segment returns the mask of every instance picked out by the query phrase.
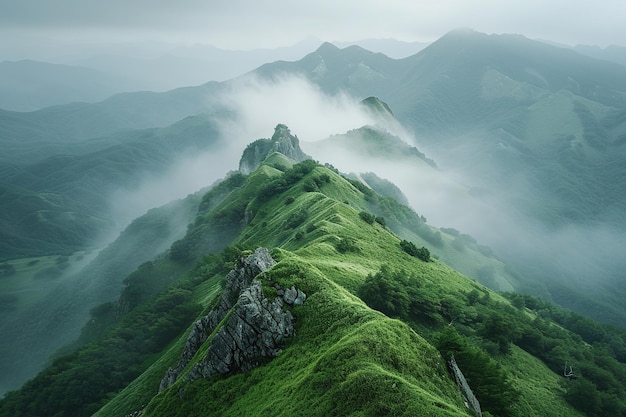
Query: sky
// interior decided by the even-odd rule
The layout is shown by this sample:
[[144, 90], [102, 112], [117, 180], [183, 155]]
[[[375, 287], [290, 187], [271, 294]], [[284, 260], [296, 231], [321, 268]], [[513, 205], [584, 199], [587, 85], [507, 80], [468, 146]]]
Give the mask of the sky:
[[41, 38], [77, 42], [107, 42], [156, 40], [172, 42], [209, 44], [226, 49], [245, 49], [272, 48], [292, 45], [304, 39], [313, 37], [325, 41], [353, 41], [376, 38], [393, 38], [405, 41], [431, 42], [453, 29], [468, 28], [487, 33], [518, 33], [533, 39], [542, 39], [573, 46], [577, 44], [626, 45], [626, 26], [622, 23], [626, 12], [626, 2], [622, 0], [599, 0], [592, 2], [585, 0], [431, 0], [415, 2], [404, 0], [341, 0], [320, 0], [305, 2], [286, 0], [257, 1], [251, 0], [135, 0], [0, 0], [0, 42], [24, 42]]

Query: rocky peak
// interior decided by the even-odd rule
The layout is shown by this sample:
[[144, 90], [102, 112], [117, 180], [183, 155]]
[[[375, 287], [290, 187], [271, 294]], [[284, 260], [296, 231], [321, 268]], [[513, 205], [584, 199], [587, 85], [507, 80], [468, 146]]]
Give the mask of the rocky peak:
[[288, 127], [283, 124], [278, 124], [271, 139], [258, 139], [247, 146], [242, 155], [239, 165], [239, 171], [246, 175], [256, 170], [268, 156], [276, 152], [280, 153], [297, 162], [301, 162], [307, 159], [312, 159], [301, 150], [297, 136], [292, 135]]
[[[275, 262], [266, 248], [259, 248], [249, 256], [240, 258], [235, 268], [229, 272], [225, 279], [225, 285], [220, 304], [208, 314], [195, 322], [191, 329], [181, 358], [176, 368], [169, 368], [160, 385], [160, 391], [168, 388], [175, 383], [190, 362], [198, 352], [204, 343], [210, 343], [207, 353], [189, 371], [185, 377], [186, 381], [201, 378], [207, 378], [217, 373], [224, 374], [249, 370], [257, 366], [261, 358], [273, 358], [280, 354], [284, 339], [294, 334], [294, 318], [290, 311], [283, 308], [285, 304], [293, 306], [302, 304], [306, 299], [306, 294], [295, 287], [284, 289], [276, 284], [277, 296], [274, 300], [269, 300], [264, 293], [259, 278], [264, 272], [274, 266]], [[211, 334], [215, 334], [210, 342], [206, 342]]]

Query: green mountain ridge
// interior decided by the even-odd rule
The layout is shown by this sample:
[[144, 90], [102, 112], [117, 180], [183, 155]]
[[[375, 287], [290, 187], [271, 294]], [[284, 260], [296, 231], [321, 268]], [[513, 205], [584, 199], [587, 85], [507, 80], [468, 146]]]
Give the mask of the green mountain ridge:
[[[51, 416], [125, 416], [140, 413], [145, 416], [248, 415], [472, 415], [445, 364], [451, 352], [480, 402], [484, 416], [619, 415], [625, 410], [624, 332], [609, 330], [581, 317], [562, 312], [534, 298], [510, 295], [510, 301], [431, 257], [427, 262], [410, 255], [402, 238], [392, 232], [399, 223], [411, 228], [406, 219], [408, 208], [379, 195], [359, 181], [347, 179], [331, 168], [309, 160], [296, 164], [280, 153], [271, 153], [257, 170], [246, 176], [235, 173], [205, 195], [185, 237], [174, 243], [167, 253], [129, 276], [120, 301], [135, 293], [141, 301], [112, 322], [111, 326], [94, 331], [92, 342], [70, 355], [56, 359], [42, 374], [0, 401], [0, 415], [40, 415], [43, 406]], [[203, 341], [179, 378], [159, 394], [159, 385], [168, 368], [178, 364], [193, 322], [215, 308], [223, 290], [223, 277], [257, 247], [267, 247], [277, 264], [255, 277], [269, 303], [286, 296], [286, 289], [296, 288], [307, 295], [302, 303], [285, 308], [295, 317], [294, 335], [284, 340], [280, 354], [272, 360], [259, 358], [248, 371], [217, 374], [207, 378], [189, 379], [183, 376], [204, 358], [225, 320]], [[233, 244], [220, 254], [203, 244], [221, 228], [224, 242]], [[579, 379], [562, 376], [563, 361], [571, 365]], [[95, 310], [92, 324], [108, 316], [106, 309]], [[581, 403], [578, 399], [582, 391], [595, 400]], [[243, 293], [233, 295], [237, 305], [245, 305]], [[171, 275], [173, 263], [188, 272]], [[578, 335], [568, 330], [578, 324]], [[241, 314], [231, 310], [225, 317]], [[426, 240], [414, 240], [416, 247]]]
[[[6, 282], [3, 292], [7, 300], [4, 333], [9, 336], [1, 351], [2, 359], [0, 365], [5, 371], [7, 387], [16, 386], [8, 382], [19, 375], [34, 375], [49, 355], [69, 339], [75, 338], [89, 310], [98, 304], [115, 298], [125, 274], [167, 248], [172, 242], [169, 237], [182, 233], [191, 219], [188, 213], [196, 203], [185, 204], [179, 220], [159, 213], [172, 213], [172, 209], [165, 207], [150, 212], [134, 221], [115, 241], [87, 266], [70, 274], [53, 264], [49, 269], [41, 268], [41, 272], [50, 271], [51, 278], [42, 287], [39, 280], [32, 280], [28, 267], [18, 266], [12, 278]], [[429, 227], [421, 217], [404, 208], [402, 220], [389, 220], [390, 226], [403, 231], [406, 238], [436, 246], [438, 256], [464, 273], [502, 290], [511, 290], [516, 279], [507, 272], [503, 263], [490, 255], [489, 250], [478, 245], [475, 240], [466, 235], [445, 233]], [[300, 150], [297, 137], [291, 135], [287, 126], [279, 125], [271, 139], [260, 139], [250, 144], [243, 152], [240, 165], [248, 170], [257, 169], [267, 154], [279, 150], [292, 159], [277, 158], [275, 165], [281, 169], [292, 166], [291, 160], [300, 161], [310, 158]], [[382, 150], [411, 158], [432, 170], [430, 163], [418, 150], [377, 128], [365, 127], [347, 134], [345, 146], [359, 149], [367, 153], [378, 153]], [[203, 118], [190, 118], [170, 128], [139, 132], [136, 136], [151, 142], [162, 137], [166, 142], [187, 134], [186, 143], [200, 141], [206, 133]], [[217, 224], [210, 227], [217, 238], [200, 237], [192, 243], [177, 243], [172, 250], [184, 259], [191, 252], [201, 253], [218, 250], [226, 239], [232, 239], [233, 232]], [[365, 173], [353, 178], [379, 193], [403, 201], [407, 200], [396, 186], [372, 173]], [[77, 161], [83, 166], [93, 165], [93, 170], [77, 170], [80, 180], [97, 178], [98, 172], [107, 172], [107, 164], [98, 164], [90, 154], [84, 157], [68, 158]], [[219, 202], [231, 191], [227, 184], [238, 184], [240, 176], [235, 175], [215, 190], [217, 195], [202, 203], [202, 209], [206, 210]], [[15, 351], [11, 340], [36, 340], [42, 332], [50, 335], [44, 343], [28, 343], [34, 348]], [[71, 190], [72, 166], [62, 172], [56, 173], [55, 177], [65, 176], [66, 180], [58, 183]], [[120, 303], [123, 311], [140, 300], [136, 294], [127, 294]], [[3, 263], [6, 268], [34, 260], [27, 258], [23, 261], [13, 260]], [[20, 365], [21, 358], [29, 357], [32, 366], [27, 369]], [[365, 133], [365, 141], [356, 145], [360, 131]], [[121, 147], [120, 155], [125, 158], [129, 145]], [[75, 284], [80, 277], [89, 277], [85, 284]], [[115, 147], [107, 150], [104, 154], [116, 156]], [[375, 212], [378, 216], [386, 216], [386, 208]], [[159, 243], [149, 240], [157, 235]], [[14, 240], [12, 250], [19, 249]], [[329, 140], [334, 143], [340, 137], [334, 137]], [[41, 239], [42, 229], [36, 228]], [[200, 126], [199, 131], [188, 127]], [[101, 191], [99, 198], [107, 197]], [[53, 319], [60, 315], [64, 320]], [[60, 266], [75, 265], [71, 262]], [[16, 323], [31, 323], [22, 326]], [[104, 205], [102, 200], [96, 207]], [[43, 304], [41, 309], [35, 302]]]
[[[603, 321], [622, 326], [624, 322], [623, 306], [612, 298], [616, 291], [623, 296], [624, 266], [619, 255], [606, 257], [607, 248], [623, 246], [626, 210], [624, 202], [624, 150], [626, 79], [622, 66], [581, 55], [571, 50], [551, 46], [516, 35], [490, 35], [464, 30], [450, 33], [413, 56], [398, 60], [356, 49], [343, 51], [328, 45], [296, 62], [266, 64], [258, 73], [271, 79], [272, 74], [299, 73], [328, 93], [347, 92], [357, 97], [374, 94], [389, 105], [400, 123], [415, 135], [415, 141], [444, 172], [451, 172], [456, 183], [462, 184], [491, 211], [469, 206], [474, 214], [452, 226], [472, 235], [496, 249], [498, 255], [526, 277], [517, 290], [547, 298]], [[583, 268], [571, 254], [590, 251], [592, 260]], [[587, 287], [592, 287], [593, 296], [584, 296]], [[464, 219], [460, 212], [454, 219]], [[449, 203], [461, 208], [458, 201]]]
[[[355, 206], [386, 224], [399, 238], [428, 247], [434, 256], [470, 277], [501, 291], [517, 290], [542, 297], [604, 322], [623, 327], [624, 267], [621, 254], [626, 206], [623, 200], [625, 81], [622, 68], [517, 36], [486, 35], [469, 31], [453, 32], [411, 58], [396, 60], [355, 47], [343, 50], [327, 44], [298, 62], [267, 64], [254, 73], [262, 79], [273, 79], [280, 74], [300, 73], [327, 93], [346, 92], [357, 97], [378, 96], [391, 106], [372, 105], [378, 112], [391, 113], [415, 135], [418, 147], [436, 161], [442, 172], [457, 169], [461, 176], [453, 182], [456, 198], [436, 209], [445, 215], [450, 205], [456, 205], [462, 213], [466, 202], [483, 201], [487, 209], [461, 223], [437, 231], [416, 215], [390, 204]], [[212, 84], [164, 93], [123, 94], [97, 104], [58, 106], [30, 113], [0, 111], [0, 140], [4, 149], [1, 172], [2, 196], [13, 200], [3, 214], [20, 213], [25, 209], [39, 222], [26, 233], [10, 233], [20, 221], [12, 216], [1, 223], [5, 250], [34, 255], [67, 254], [67, 241], [76, 241], [92, 235], [94, 228], [106, 227], [108, 219], [84, 210], [85, 201], [74, 200], [75, 195], [92, 196], [94, 182], [80, 178], [82, 157], [96, 172], [97, 154], [121, 163], [146, 163], [157, 168], [177, 151], [176, 127], [159, 129], [189, 115], [213, 110], [212, 115], [230, 117], [207, 107], [207, 98], [229, 88], [228, 83]], [[200, 204], [209, 226], [199, 220], [188, 236], [172, 246], [174, 271], [188, 268], [208, 251], [218, 251], [233, 240], [242, 241], [255, 212], [248, 207], [255, 194], [251, 189], [238, 200], [241, 184], [251, 177], [233, 175], [219, 197]], [[148, 263], [134, 276], [141, 285], [131, 285], [119, 301], [97, 311], [105, 326], [161, 290], [146, 284], [154, 274], [162, 285], [172, 277], [158, 272], [163, 263]], [[385, 160], [385, 151], [413, 154], [411, 148], [376, 146], [381, 132], [360, 128], [351, 133], [353, 137], [370, 135], [377, 140], [357, 142], [339, 134], [343, 148]], [[391, 179], [368, 165], [353, 172], [375, 171], [377, 178], [357, 173], [350, 184], [369, 198], [386, 189], [388, 195], [400, 195], [379, 178]], [[16, 259], [1, 265], [8, 275], [12, 268], [34, 275], [47, 267], [56, 270], [65, 265], [64, 256]], [[272, 248], [307, 236], [306, 228], [290, 237], [280, 227], [276, 236], [264, 236], [244, 248], [253, 250], [256, 244]], [[293, 166], [289, 160], [275, 153], [261, 169], [267, 177], [253, 176], [258, 185]], [[562, 346], [550, 359], [541, 358], [560, 375], [564, 357], [589, 360], [590, 353], [571, 352]], [[441, 185], [429, 186], [400, 187], [416, 209], [430, 217], [425, 205], [413, 203]], [[26, 296], [1, 293], [0, 311], [12, 310]], [[616, 386], [604, 373], [589, 369], [595, 388]], [[174, 140], [153, 151], [143, 148], [170, 129]], [[328, 187], [327, 196], [343, 204], [354, 196]], [[328, 247], [351, 249], [353, 241], [339, 236]], [[373, 267], [347, 286], [353, 295], [365, 275], [378, 273]], [[206, 307], [218, 286], [206, 284], [212, 290], [198, 294]], [[595, 336], [582, 338], [589, 345], [609, 342], [610, 338]], [[103, 330], [98, 326], [85, 330], [84, 340], [90, 340]], [[436, 170], [416, 154], [415, 164], [435, 174]], [[106, 168], [101, 173], [126, 180], [132, 177]], [[62, 236], [66, 242], [42, 242], [40, 236]], [[67, 162], [75, 161], [76, 171], [54, 170]], [[323, 188], [325, 179], [305, 183], [307, 189]], [[193, 136], [193, 125], [203, 117], [180, 122], [191, 124], [191, 135], [181, 134], [182, 141]], [[575, 319], [554, 319], [567, 330]], [[194, 314], [182, 308], [180, 324]], [[119, 160], [126, 146], [139, 147]], [[492, 222], [494, 213], [504, 215], [505, 222]], [[546, 351], [555, 349], [553, 341], [543, 342]], [[598, 401], [607, 407], [610, 401], [604, 393]], [[49, 176], [70, 181], [66, 184], [45, 179]], [[576, 348], [584, 344], [574, 337], [569, 343]], [[491, 245], [493, 252], [465, 233]], [[172, 352], [164, 369], [177, 361]], [[307, 213], [293, 213], [294, 224]], [[283, 191], [290, 187], [281, 182], [273, 184]], [[68, 264], [74, 264], [81, 255], [73, 254]], [[214, 240], [206, 234], [218, 227]], [[71, 249], [86, 249], [81, 242]], [[223, 200], [233, 191], [233, 200]], [[304, 148], [316, 158], [326, 159]], [[616, 364], [609, 372], [619, 372]]]

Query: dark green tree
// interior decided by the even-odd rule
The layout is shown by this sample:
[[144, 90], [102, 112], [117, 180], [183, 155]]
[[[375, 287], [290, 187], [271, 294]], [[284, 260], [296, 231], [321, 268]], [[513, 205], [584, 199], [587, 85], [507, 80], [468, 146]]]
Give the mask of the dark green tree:
[[402, 273], [391, 269], [388, 265], [382, 265], [379, 271], [375, 275], [369, 274], [359, 291], [359, 296], [372, 308], [382, 312], [390, 317], [407, 318], [410, 310], [410, 300], [406, 282]]

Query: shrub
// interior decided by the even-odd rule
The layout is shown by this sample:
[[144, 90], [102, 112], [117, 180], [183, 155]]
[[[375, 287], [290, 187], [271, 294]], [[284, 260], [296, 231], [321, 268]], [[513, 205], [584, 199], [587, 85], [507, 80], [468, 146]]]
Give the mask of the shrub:
[[341, 253], [354, 252], [359, 252], [359, 248], [356, 243], [356, 240], [352, 238], [346, 237], [340, 239], [338, 243], [335, 246], [337, 251]]
[[181, 262], [186, 262], [190, 261], [193, 257], [192, 250], [192, 242], [188, 239], [181, 239], [176, 241], [171, 245], [170, 250], [170, 255], [171, 259]]
[[304, 191], [308, 192], [312, 192], [319, 191], [319, 189], [317, 185], [313, 180], [308, 180], [310, 181], [305, 182], [303, 186]]
[[410, 298], [407, 289], [408, 285], [405, 281], [404, 276], [401, 272], [391, 270], [388, 265], [382, 265], [380, 269], [375, 275], [369, 274], [365, 280], [359, 291], [359, 295], [368, 306], [381, 312], [391, 317], [407, 318], [410, 310]]
[[414, 243], [411, 242], [406, 240], [402, 240], [400, 243], [401, 248], [408, 254], [412, 256], [417, 256], [417, 248]]
[[416, 257], [424, 262], [428, 262], [430, 259], [430, 253], [428, 249], [424, 247], [417, 248], [414, 243], [403, 239], [400, 243], [401, 248], [407, 253], [412, 256]]
[[295, 228], [301, 225], [305, 222], [308, 217], [308, 213], [306, 209], [301, 209], [290, 214], [287, 218], [285, 222], [285, 227], [289, 229]]
[[369, 224], [373, 224], [375, 220], [375, 217], [371, 214], [365, 211], [361, 211], [359, 214], [360, 218]]
[[504, 369], [484, 351], [459, 334], [453, 326], [446, 326], [443, 330], [435, 335], [435, 345], [447, 361], [453, 355], [459, 367], [470, 384], [470, 387], [478, 399], [482, 408], [498, 416], [511, 416], [513, 412], [513, 404], [517, 401], [519, 394], [514, 388]]
[[430, 260], [430, 254], [429, 250], [425, 247], [422, 247], [418, 249], [418, 252], [416, 256], [421, 260], [425, 262], [429, 262]]
[[405, 320], [410, 319], [422, 323], [428, 322], [433, 323], [442, 321], [439, 313], [442, 308], [438, 299], [429, 291], [423, 288], [417, 276], [408, 274], [404, 269], [397, 270], [384, 264], [375, 275], [369, 274], [360, 288], [358, 294], [367, 305], [391, 317], [397, 317]]

